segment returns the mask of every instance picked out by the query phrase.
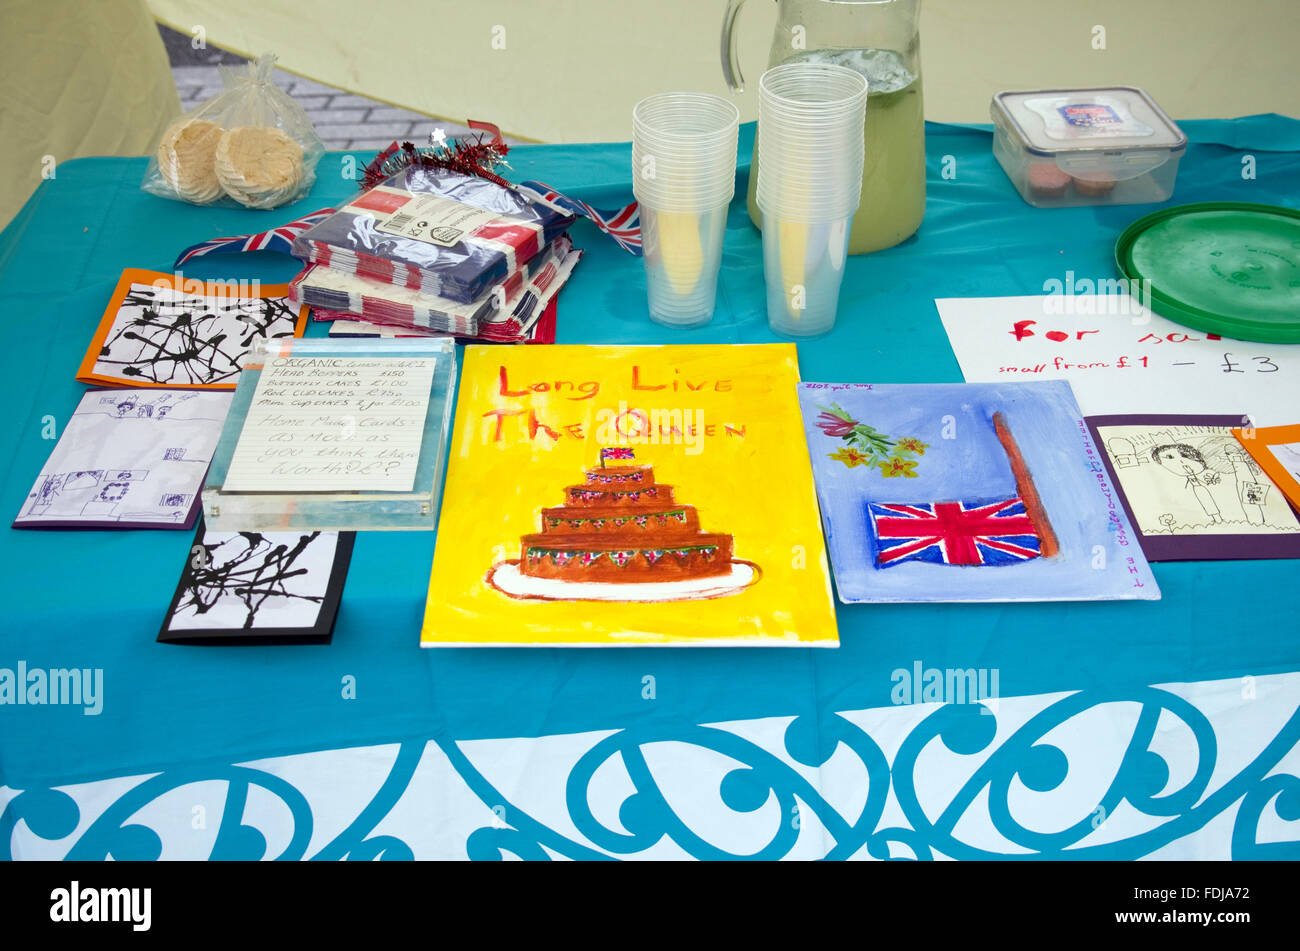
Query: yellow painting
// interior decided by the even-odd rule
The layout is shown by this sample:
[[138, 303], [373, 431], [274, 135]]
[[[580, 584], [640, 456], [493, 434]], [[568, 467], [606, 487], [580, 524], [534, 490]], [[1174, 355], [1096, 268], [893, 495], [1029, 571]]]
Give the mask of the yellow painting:
[[467, 347], [422, 636], [423, 646], [839, 646], [812, 474], [795, 393], [799, 372], [794, 344], [775, 345]]

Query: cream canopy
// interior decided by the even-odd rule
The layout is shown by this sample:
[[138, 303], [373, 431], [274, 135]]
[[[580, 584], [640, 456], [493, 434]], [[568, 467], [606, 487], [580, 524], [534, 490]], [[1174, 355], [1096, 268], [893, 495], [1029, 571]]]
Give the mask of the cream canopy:
[[[327, 0], [148, 0], [156, 17], [187, 34], [201, 25], [208, 41], [250, 56], [269, 49], [290, 72], [456, 122], [470, 117], [491, 120], [516, 137], [550, 142], [613, 141], [630, 139], [630, 111], [637, 100], [656, 91], [689, 90], [727, 94], [719, 66], [720, 28], [725, 0]], [[922, 0], [922, 43], [927, 117], [945, 121], [987, 122], [990, 96], [1001, 89], [1118, 84], [1141, 85], [1174, 117], [1229, 116], [1271, 111], [1300, 114], [1300, 85], [1294, 81], [1296, 0], [1089, 0], [1087, 4], [1045, 3], [1040, 0]], [[775, 3], [749, 0], [740, 18], [742, 61], [751, 86], [736, 98], [745, 122], [757, 117], [755, 81], [766, 65], [776, 17]]]

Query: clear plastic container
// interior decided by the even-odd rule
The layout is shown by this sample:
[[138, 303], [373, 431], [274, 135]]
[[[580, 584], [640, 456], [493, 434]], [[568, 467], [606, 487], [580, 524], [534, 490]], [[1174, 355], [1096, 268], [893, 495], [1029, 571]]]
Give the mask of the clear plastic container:
[[1056, 207], [1163, 202], [1171, 197], [1187, 137], [1142, 88], [1118, 86], [1082, 89], [1053, 89], [998, 93], [992, 99], [990, 111], [994, 126], [993, 153], [1023, 198], [1035, 207]]
[[800, 337], [818, 336], [833, 330], [853, 219], [851, 214], [838, 220], [815, 223], [785, 219], [765, 211], [763, 215], [763, 252], [769, 326], [775, 333]]
[[643, 260], [646, 276], [649, 314], [656, 323], [676, 328], [696, 327], [708, 323], [713, 316], [729, 201], [729, 197], [710, 210], [696, 213], [690, 212], [660, 211], [641, 204], [640, 214], [643, 236]]

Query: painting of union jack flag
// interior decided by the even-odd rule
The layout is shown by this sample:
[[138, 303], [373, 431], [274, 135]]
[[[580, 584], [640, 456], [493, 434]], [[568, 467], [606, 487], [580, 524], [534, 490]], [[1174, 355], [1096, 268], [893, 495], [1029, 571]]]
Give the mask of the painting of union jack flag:
[[963, 566], [996, 566], [1014, 564], [1042, 556], [1042, 545], [1020, 497], [1006, 499], [917, 503], [868, 503], [876, 546], [876, 565], [887, 567], [910, 561]]
[[798, 394], [838, 596], [847, 604], [1072, 601], [1159, 598], [1159, 591], [1067, 381], [950, 384], [800, 383]]

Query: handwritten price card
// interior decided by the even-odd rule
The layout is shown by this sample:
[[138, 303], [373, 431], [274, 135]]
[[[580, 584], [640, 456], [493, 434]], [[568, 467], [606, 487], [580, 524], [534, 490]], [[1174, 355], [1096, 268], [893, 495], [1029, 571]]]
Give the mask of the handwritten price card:
[[228, 492], [410, 491], [414, 486], [436, 358], [268, 357], [262, 371], [223, 488]]
[[1088, 416], [1132, 413], [1248, 415], [1257, 427], [1292, 422], [1300, 399], [1300, 345], [1244, 342], [1185, 327], [1158, 316], [1123, 294], [1064, 295], [936, 300], [936, 304], [966, 382], [1068, 380], [1083, 413]]

